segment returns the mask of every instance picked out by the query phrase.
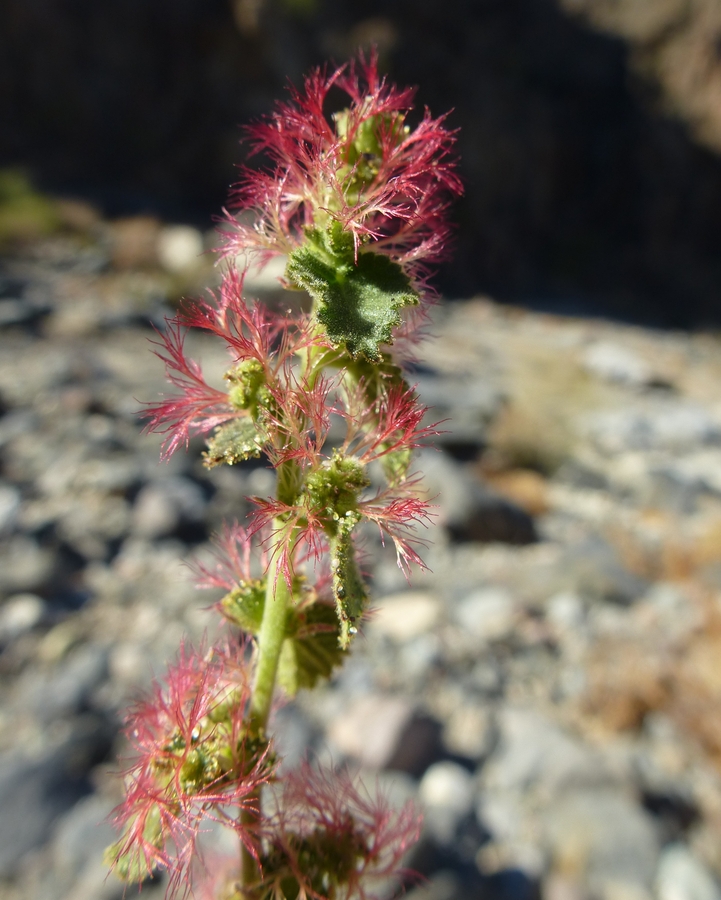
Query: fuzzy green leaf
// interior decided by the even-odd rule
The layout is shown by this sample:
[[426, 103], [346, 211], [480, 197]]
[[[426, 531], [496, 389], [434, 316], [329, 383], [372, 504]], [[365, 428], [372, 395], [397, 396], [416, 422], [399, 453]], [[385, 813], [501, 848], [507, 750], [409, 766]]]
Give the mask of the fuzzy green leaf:
[[251, 418], [245, 416], [234, 420], [216, 429], [214, 434], [207, 444], [208, 449], [204, 454], [204, 464], [208, 469], [223, 463], [230, 465], [255, 457], [260, 456], [264, 442], [263, 435]]
[[343, 662], [344, 652], [339, 646], [339, 628], [338, 619], [334, 607], [325, 603], [315, 603], [309, 606], [293, 610], [289, 618], [287, 627], [292, 633], [284, 642], [281, 652], [277, 677], [280, 685], [289, 696], [294, 696], [300, 688], [313, 688], [319, 679], [329, 677], [335, 667]]
[[220, 605], [223, 615], [231, 622], [249, 634], [255, 635], [259, 632], [263, 614], [265, 598], [265, 580], [256, 580], [248, 582], [243, 582], [222, 599]]
[[362, 356], [373, 361], [381, 360], [380, 344], [392, 343], [394, 328], [401, 323], [399, 309], [418, 303], [419, 299], [408, 278], [399, 265], [383, 255], [367, 251], [360, 251], [356, 261], [352, 235], [342, 231], [337, 222], [326, 231], [308, 228], [305, 242], [291, 254], [287, 265], [286, 276], [291, 283], [306, 290], [316, 302], [316, 318], [325, 328], [328, 338], [336, 345], [344, 344], [354, 358]]

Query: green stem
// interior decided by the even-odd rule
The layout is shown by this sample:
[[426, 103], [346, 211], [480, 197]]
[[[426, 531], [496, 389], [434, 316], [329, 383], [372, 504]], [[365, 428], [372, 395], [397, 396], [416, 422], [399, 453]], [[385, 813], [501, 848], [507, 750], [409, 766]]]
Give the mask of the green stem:
[[[265, 731], [270, 711], [273, 697], [280, 654], [285, 636], [287, 610], [292, 598], [284, 573], [278, 571], [278, 561], [280, 554], [279, 550], [274, 554], [268, 569], [265, 601], [262, 621], [258, 637], [258, 652], [250, 710], [253, 726], [260, 732]], [[273, 527], [279, 531], [287, 527], [285, 523], [276, 520]]]
[[[292, 601], [292, 592], [283, 573], [279, 571], [278, 564], [280, 553], [278, 549], [273, 555], [268, 569], [265, 601], [262, 621], [257, 640], [258, 647], [254, 681], [250, 704], [250, 728], [261, 735], [265, 732], [272, 705], [280, 655], [286, 635], [287, 610]], [[260, 873], [257, 862], [245, 846], [241, 843], [241, 882], [246, 889], [259, 881]], [[239, 821], [251, 831], [261, 819], [261, 793], [259, 788], [250, 800], [254, 802], [255, 810], [242, 809]], [[274, 520], [274, 530], [282, 532], [286, 526], [285, 522]], [[287, 539], [294, 543], [294, 534]], [[292, 544], [289, 550], [292, 557]]]

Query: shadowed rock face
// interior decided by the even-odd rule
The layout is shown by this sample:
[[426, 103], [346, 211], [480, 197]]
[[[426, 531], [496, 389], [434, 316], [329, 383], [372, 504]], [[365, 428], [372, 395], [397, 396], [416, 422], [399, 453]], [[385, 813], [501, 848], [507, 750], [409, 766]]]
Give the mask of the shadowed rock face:
[[332, 56], [342, 60], [360, 44], [375, 42], [393, 79], [420, 85], [420, 100], [437, 112], [454, 107], [451, 123], [459, 128], [467, 195], [458, 208], [459, 234], [455, 264], [445, 272], [446, 293], [489, 292], [500, 298], [565, 310], [608, 313], [672, 326], [718, 322], [717, 289], [721, 276], [717, 238], [721, 224], [721, 103], [721, 65], [717, 60], [721, 2], [676, 0], [402, 0], [361, 4], [282, 0], [109, 0], [101, 5], [79, 0], [70, 7], [48, 0], [6, 0], [0, 13], [0, 113], [4, 125], [0, 164], [29, 164], [48, 187], [92, 194], [111, 214], [154, 209], [207, 222], [224, 201], [238, 153], [239, 124], [263, 113], [281, 93], [287, 76], [296, 81], [309, 66]]

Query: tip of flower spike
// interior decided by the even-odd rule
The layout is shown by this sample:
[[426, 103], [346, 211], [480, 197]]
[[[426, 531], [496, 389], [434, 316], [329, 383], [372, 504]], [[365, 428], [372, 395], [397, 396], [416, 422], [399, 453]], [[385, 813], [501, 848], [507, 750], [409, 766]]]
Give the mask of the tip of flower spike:
[[[251, 216], [229, 224], [228, 253], [248, 252], [265, 259], [278, 254], [292, 255], [305, 241], [306, 230], [337, 223], [352, 240], [356, 263], [362, 250], [378, 253], [401, 266], [417, 293], [425, 293], [427, 264], [441, 257], [448, 234], [448, 199], [462, 192], [453, 151], [455, 133], [445, 127], [444, 118], [433, 119], [427, 111], [415, 129], [406, 124], [406, 117], [413, 104], [414, 88], [399, 89], [378, 75], [377, 54], [366, 57], [361, 53], [358, 58], [328, 74], [326, 70], [315, 70], [299, 90], [291, 87], [289, 101], [278, 104], [271, 116], [248, 129], [253, 151], [263, 151], [273, 164], [268, 169], [243, 169], [243, 179], [233, 195], [234, 208]], [[346, 93], [349, 105], [329, 119], [323, 109], [331, 87]]]

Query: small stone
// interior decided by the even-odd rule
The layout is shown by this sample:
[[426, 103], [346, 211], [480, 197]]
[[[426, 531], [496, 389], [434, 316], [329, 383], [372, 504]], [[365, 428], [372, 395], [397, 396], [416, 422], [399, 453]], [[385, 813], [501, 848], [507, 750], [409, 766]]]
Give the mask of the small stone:
[[21, 500], [20, 493], [15, 487], [5, 484], [0, 484], [0, 535], [10, 532], [14, 527], [17, 521]]
[[412, 715], [412, 705], [404, 698], [375, 694], [361, 697], [351, 702], [347, 710], [332, 721], [328, 731], [328, 737], [341, 753], [358, 759], [364, 766], [371, 768], [382, 768], [392, 759], [400, 738]]
[[44, 600], [36, 595], [27, 593], [11, 596], [0, 608], [0, 641], [5, 641], [13, 639], [31, 630], [41, 621], [46, 611], [46, 604]]
[[158, 261], [170, 273], [181, 273], [198, 266], [204, 249], [203, 237], [200, 231], [190, 226], [185, 225], [165, 226], [158, 235], [157, 246]]
[[717, 445], [721, 439], [721, 424], [707, 409], [686, 401], [665, 402], [661, 403], [647, 403], [643, 405], [600, 412], [589, 416], [586, 424], [588, 435], [600, 451], [607, 454], [617, 454], [635, 451], [664, 450], [674, 452], [694, 451], [705, 445]]
[[539, 784], [550, 795], [569, 787], [605, 784], [610, 780], [598, 753], [548, 719], [530, 710], [507, 708], [499, 717], [500, 741], [485, 769], [483, 779], [486, 787], [499, 792], [525, 791]]
[[17, 535], [6, 541], [0, 549], [0, 588], [10, 592], [31, 592], [42, 587], [51, 575], [54, 561], [50, 550], [40, 547], [34, 539], [25, 535]]
[[160, 223], [154, 218], [150, 216], [134, 216], [116, 220], [111, 226], [111, 250], [112, 260], [115, 266], [122, 269], [153, 266], [157, 263], [157, 247], [160, 230]]
[[649, 892], [658, 861], [658, 843], [653, 822], [648, 814], [626, 794], [618, 790], [603, 788], [570, 791], [548, 806], [546, 817], [546, 830], [551, 852], [564, 872], [570, 869], [569, 853], [572, 847], [579, 871], [592, 890], [610, 898], [634, 897], [642, 900]]
[[440, 605], [438, 599], [433, 595], [421, 592], [406, 592], [398, 594], [390, 595], [380, 600], [378, 608], [374, 609], [370, 622], [370, 627], [373, 631], [386, 636], [399, 643], [406, 641], [431, 631], [437, 624], [440, 614]]
[[488, 587], [476, 590], [462, 601], [454, 611], [454, 618], [467, 635], [480, 642], [485, 642], [504, 639], [512, 632], [516, 618], [516, 607], [512, 596], [504, 587]]
[[649, 383], [652, 379], [650, 368], [643, 360], [631, 351], [621, 345], [609, 342], [598, 342], [588, 349], [584, 355], [583, 360], [585, 367], [592, 373], [606, 380], [623, 384], [633, 387], [641, 387]]
[[409, 685], [418, 684], [427, 676], [430, 670], [442, 655], [442, 644], [438, 635], [434, 633], [425, 633], [401, 645], [399, 652], [399, 662], [405, 684]]
[[583, 604], [578, 595], [572, 592], [561, 592], [550, 598], [547, 607], [547, 617], [550, 623], [563, 631], [577, 629], [583, 624], [584, 612]]
[[419, 460], [419, 470], [424, 474], [423, 487], [439, 506], [436, 524], [445, 527], [457, 541], [498, 542], [520, 545], [532, 543], [537, 539], [532, 517], [521, 507], [480, 483], [471, 468], [462, 466], [445, 454], [422, 451]]
[[422, 777], [419, 788], [419, 798], [425, 810], [424, 823], [426, 829], [439, 843], [444, 844], [451, 842], [461, 820], [472, 811], [474, 800], [474, 790], [473, 779], [469, 772], [457, 764], [449, 761], [443, 761], [432, 764]]
[[87, 704], [92, 693], [107, 678], [107, 650], [99, 645], [88, 644], [78, 648], [65, 658], [57, 669], [48, 675], [31, 669], [24, 673], [24, 677], [18, 686], [20, 696], [18, 703], [24, 708], [34, 713], [46, 721], [53, 720], [80, 712]]
[[444, 745], [449, 752], [470, 759], [479, 759], [489, 752], [493, 737], [493, 729], [488, 707], [466, 703], [454, 708], [445, 724], [442, 737]]
[[140, 646], [134, 643], [123, 643], [117, 645], [112, 649], [109, 659], [109, 670], [112, 680], [124, 685], [135, 685], [143, 683], [148, 679], [149, 670], [147, 652]]
[[133, 510], [133, 531], [144, 538], [156, 538], [172, 534], [184, 522], [199, 522], [203, 519], [206, 503], [202, 490], [198, 485], [186, 478], [178, 477], [157, 480], [145, 486], [138, 495]]
[[[270, 260], [263, 266], [255, 264], [250, 266], [246, 272], [244, 282], [244, 289], [251, 294], [257, 293], [264, 294], [278, 292], [283, 289], [279, 279], [284, 279], [287, 261], [285, 257], [279, 256]], [[244, 260], [239, 259], [241, 272], [244, 267]]]
[[425, 806], [443, 807], [452, 810], [461, 816], [470, 812], [473, 807], [473, 780], [471, 774], [461, 766], [456, 763], [448, 761], [441, 761], [430, 766], [421, 780], [419, 788], [419, 798]]
[[721, 900], [721, 889], [711, 873], [690, 851], [685, 845], [678, 843], [666, 847], [661, 856], [656, 877], [656, 889], [658, 900]]
[[101, 860], [104, 849], [116, 839], [117, 833], [108, 820], [115, 804], [101, 797], [92, 795], [82, 799], [67, 813], [61, 818], [56, 827], [53, 842], [53, 855], [57, 869], [77, 877], [97, 860]]
[[73, 732], [66, 741], [46, 745], [40, 758], [30, 759], [18, 753], [10, 753], [0, 756], [0, 878], [16, 875], [26, 855], [44, 844], [50, 836], [55, 822], [88, 792], [87, 770], [109, 752], [109, 734], [98, 721], [75, 720]]

